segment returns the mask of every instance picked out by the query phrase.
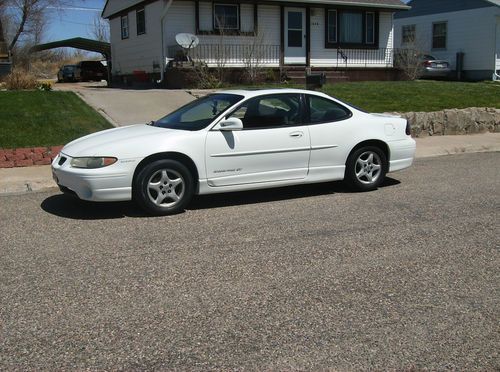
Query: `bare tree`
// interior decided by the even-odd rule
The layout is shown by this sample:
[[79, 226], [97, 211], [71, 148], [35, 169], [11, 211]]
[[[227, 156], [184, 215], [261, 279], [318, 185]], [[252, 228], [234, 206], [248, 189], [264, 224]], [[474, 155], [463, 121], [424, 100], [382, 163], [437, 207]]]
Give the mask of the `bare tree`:
[[396, 50], [395, 55], [395, 66], [402, 70], [405, 75], [409, 80], [413, 80], [417, 79], [422, 75], [424, 67], [422, 64], [422, 60], [423, 50], [419, 41], [415, 37], [405, 43], [405, 48], [400, 49]]
[[41, 40], [45, 22], [45, 13], [46, 9], [53, 8], [58, 9], [64, 4], [65, 0], [0, 0], [2, 3], [1, 8], [4, 8], [2, 20], [9, 19], [9, 27], [12, 31], [8, 49], [12, 52], [22, 37], [26, 37], [31, 41], [36, 43]]
[[94, 19], [93, 22], [92, 29], [91, 27], [90, 33], [94, 38], [96, 40], [104, 42], [109, 42], [110, 38], [110, 33], [109, 22], [105, 19], [101, 18], [99, 14], [97, 14]]
[[226, 71], [225, 69], [227, 62], [230, 45], [226, 45], [225, 30], [225, 20], [218, 17], [217, 16], [215, 20], [218, 26], [219, 34], [218, 44], [216, 45], [215, 58], [216, 67], [218, 80], [221, 84], [224, 80]]
[[253, 83], [257, 80], [262, 63], [263, 59], [265, 56], [265, 51], [263, 47], [264, 41], [264, 34], [258, 30], [255, 34], [251, 41], [248, 45], [245, 45], [243, 59], [246, 74], [250, 82]]

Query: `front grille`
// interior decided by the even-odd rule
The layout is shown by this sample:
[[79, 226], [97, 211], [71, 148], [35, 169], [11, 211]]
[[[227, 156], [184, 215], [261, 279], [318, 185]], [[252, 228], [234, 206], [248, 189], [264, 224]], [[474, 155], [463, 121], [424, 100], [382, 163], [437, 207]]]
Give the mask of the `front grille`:
[[60, 166], [64, 164], [67, 159], [66, 157], [62, 156], [61, 156], [58, 162], [59, 167]]

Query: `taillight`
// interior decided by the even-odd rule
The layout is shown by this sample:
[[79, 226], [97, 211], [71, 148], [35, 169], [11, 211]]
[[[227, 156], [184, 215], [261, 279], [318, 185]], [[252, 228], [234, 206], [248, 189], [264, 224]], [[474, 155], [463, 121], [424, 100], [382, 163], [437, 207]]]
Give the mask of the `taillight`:
[[411, 126], [409, 121], [407, 119], [406, 129], [405, 131], [406, 135], [411, 135]]
[[425, 61], [424, 64], [425, 67], [432, 67], [432, 63], [429, 61]]

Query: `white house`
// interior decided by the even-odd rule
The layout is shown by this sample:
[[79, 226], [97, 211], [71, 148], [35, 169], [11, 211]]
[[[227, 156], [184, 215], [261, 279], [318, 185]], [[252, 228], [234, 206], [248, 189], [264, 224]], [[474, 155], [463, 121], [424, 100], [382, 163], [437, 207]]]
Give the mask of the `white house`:
[[429, 54], [437, 58], [450, 62], [452, 69], [456, 69], [456, 54], [460, 52], [464, 53], [463, 70], [465, 78], [469, 80], [480, 80], [491, 79], [500, 69], [500, 0], [413, 0], [409, 2], [412, 10], [396, 13], [394, 18], [395, 37], [395, 46], [405, 48], [413, 44], [424, 53]]
[[225, 67], [244, 67], [249, 51], [258, 57], [259, 65], [265, 67], [299, 66], [317, 68], [365, 69], [373, 72], [393, 69], [393, 13], [410, 8], [399, 0], [161, 0], [107, 0], [102, 16], [110, 20], [112, 65], [113, 76], [146, 75], [163, 75], [167, 61], [179, 50], [174, 37], [180, 33], [190, 33], [198, 36], [200, 43], [192, 52], [192, 57], [205, 61], [210, 66], [216, 65], [219, 48], [224, 45]]

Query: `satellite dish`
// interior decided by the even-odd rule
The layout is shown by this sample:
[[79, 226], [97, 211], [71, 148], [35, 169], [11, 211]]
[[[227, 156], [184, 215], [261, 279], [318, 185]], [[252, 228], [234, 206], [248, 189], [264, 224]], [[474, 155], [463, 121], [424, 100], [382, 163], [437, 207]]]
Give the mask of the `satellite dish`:
[[194, 48], [199, 44], [199, 40], [198, 37], [192, 34], [188, 33], [178, 33], [175, 38], [177, 43], [183, 48], [188, 50]]

